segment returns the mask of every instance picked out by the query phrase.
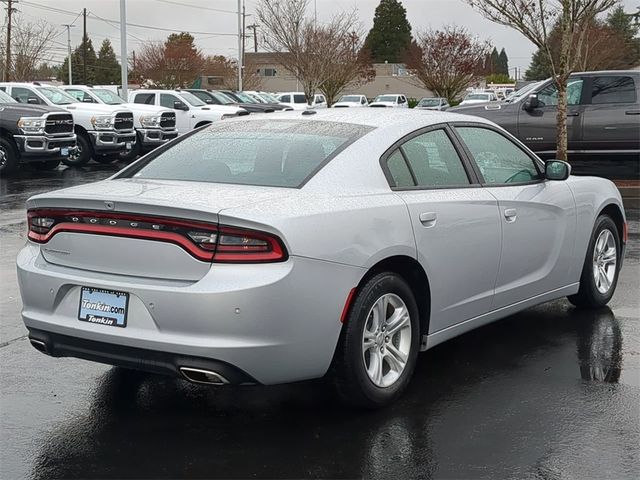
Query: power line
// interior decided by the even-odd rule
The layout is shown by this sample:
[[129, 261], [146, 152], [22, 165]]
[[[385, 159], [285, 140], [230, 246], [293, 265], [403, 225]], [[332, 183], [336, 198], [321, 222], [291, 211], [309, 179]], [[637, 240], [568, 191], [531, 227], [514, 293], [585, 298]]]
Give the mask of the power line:
[[194, 8], [197, 9], [217, 12], [224, 13], [237, 14], [237, 12], [235, 11], [219, 9], [209, 7], [197, 6], [199, 5], [185, 4], [180, 2], [168, 0], [154, 0], [161, 3], [181, 6], [182, 7]]

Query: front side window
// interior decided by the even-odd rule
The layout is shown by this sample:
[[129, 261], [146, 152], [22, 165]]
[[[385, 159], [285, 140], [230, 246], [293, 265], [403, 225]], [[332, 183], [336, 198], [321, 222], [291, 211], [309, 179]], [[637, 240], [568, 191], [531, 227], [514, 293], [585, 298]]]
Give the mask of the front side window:
[[193, 181], [283, 187], [299, 187], [325, 163], [351, 143], [372, 130], [374, 128], [346, 123], [296, 120], [274, 120], [269, 119], [243, 122], [216, 122], [207, 128], [185, 137], [166, 150], [156, 155], [151, 154], [147, 160], [124, 172], [120, 178], [133, 178]]
[[297, 104], [306, 104], [307, 102], [306, 96], [303, 94], [297, 94], [293, 95], [293, 102]]
[[11, 95], [17, 102], [22, 103], [29, 103], [29, 99], [31, 98], [33, 104], [42, 104], [43, 102], [30, 90], [25, 88], [19, 87], [13, 87], [11, 91]]
[[161, 94], [160, 97], [160, 105], [167, 108], [174, 109], [175, 107], [175, 102], [179, 101], [179, 99], [173, 95], [167, 94]]
[[281, 95], [278, 99], [280, 102], [289, 103], [290, 103], [290, 95]]
[[533, 159], [511, 140], [499, 133], [488, 128], [474, 127], [456, 127], [456, 130], [468, 148], [484, 179], [485, 184], [507, 184], [526, 183], [542, 179], [542, 175], [537, 168]]
[[594, 78], [592, 90], [592, 104], [636, 103], [636, 90], [635, 83], [632, 77], [624, 76], [599, 76]]
[[[558, 90], [555, 82], [552, 82], [537, 93], [537, 96], [541, 106], [558, 106]], [[567, 85], [567, 91], [568, 105], [579, 105], [581, 101], [583, 85], [584, 81], [581, 79], [570, 79]]]
[[414, 176], [417, 186], [427, 187], [435, 187], [468, 185], [470, 182], [459, 156], [445, 130], [439, 129], [422, 134], [409, 140], [400, 147]]
[[134, 99], [134, 103], [143, 104], [154, 105], [155, 103], [155, 94], [151, 93], [140, 93], [135, 95]]

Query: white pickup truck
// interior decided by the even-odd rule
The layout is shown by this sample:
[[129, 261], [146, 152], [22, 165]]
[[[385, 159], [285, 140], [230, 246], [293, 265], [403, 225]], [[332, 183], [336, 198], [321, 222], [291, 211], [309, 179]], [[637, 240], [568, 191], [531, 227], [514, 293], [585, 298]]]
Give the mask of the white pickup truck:
[[77, 148], [75, 153], [63, 159], [64, 163], [71, 166], [79, 166], [84, 165], [90, 161], [92, 157], [98, 162], [113, 161], [105, 159], [104, 155], [115, 154], [127, 150], [131, 150], [136, 141], [136, 134], [134, 128], [133, 114], [130, 110], [117, 106], [81, 103], [59, 88], [38, 83], [10, 83], [0, 83], [0, 88], [20, 103], [58, 107], [68, 110], [73, 116], [77, 138]]
[[103, 104], [122, 107], [134, 112], [134, 125], [137, 135], [137, 140], [132, 149], [117, 155], [105, 156], [104, 161], [121, 159], [126, 160], [134, 160], [138, 155], [148, 152], [172, 139], [177, 138], [178, 134], [176, 127], [176, 114], [174, 110], [158, 106], [135, 103], [127, 103], [113, 91], [103, 88], [79, 85], [67, 85], [59, 87], [82, 103]]
[[183, 134], [201, 126], [220, 120], [236, 116], [244, 110], [238, 107], [219, 105], [208, 105], [193, 94], [185, 91], [177, 90], [153, 90], [141, 89], [132, 91], [129, 95], [129, 102], [136, 104], [154, 105], [172, 109], [176, 112], [176, 126], [179, 134]]

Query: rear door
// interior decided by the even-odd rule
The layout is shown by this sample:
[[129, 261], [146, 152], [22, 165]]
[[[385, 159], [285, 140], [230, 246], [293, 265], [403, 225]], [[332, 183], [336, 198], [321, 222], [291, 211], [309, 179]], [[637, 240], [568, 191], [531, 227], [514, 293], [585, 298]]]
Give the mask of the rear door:
[[607, 74], [605, 75], [595, 75], [589, 78], [587, 83], [589, 92], [587, 103], [584, 108], [583, 133], [579, 148], [593, 152], [631, 151], [637, 153], [640, 149], [640, 106], [638, 102], [639, 76], [619, 74]]
[[542, 167], [537, 160], [505, 133], [489, 125], [460, 124], [454, 128], [477, 167], [477, 171], [485, 191], [493, 196], [498, 203], [502, 236], [502, 247], [498, 277], [496, 282], [493, 310], [566, 286], [569, 280], [568, 276], [574, 261], [573, 253], [576, 223], [575, 201], [566, 181], [545, 181]]
[[[517, 137], [533, 150], [544, 158], [554, 158], [556, 150], [556, 124], [558, 97], [558, 90], [554, 82], [549, 82], [536, 92], [540, 105], [539, 107], [531, 110], [524, 110], [525, 101], [521, 104], [518, 119], [518, 132]], [[582, 132], [581, 126], [582, 120], [583, 100], [585, 95], [584, 78], [570, 78], [567, 89], [568, 99], [567, 121], [568, 133], [568, 150], [575, 150], [578, 145]]]
[[430, 334], [489, 311], [498, 270], [500, 251], [500, 223], [496, 199], [476, 183], [474, 172], [464, 163], [448, 126], [436, 126], [416, 132], [398, 143], [381, 161], [391, 187], [407, 205], [414, 231], [419, 261], [424, 268], [430, 281], [431, 295], [431, 311]]

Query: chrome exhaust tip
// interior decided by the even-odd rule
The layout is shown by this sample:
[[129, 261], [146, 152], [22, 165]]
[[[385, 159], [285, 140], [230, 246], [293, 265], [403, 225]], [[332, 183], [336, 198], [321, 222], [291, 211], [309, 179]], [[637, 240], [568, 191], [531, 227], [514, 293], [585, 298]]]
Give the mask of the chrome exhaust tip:
[[36, 339], [30, 338], [30, 342], [33, 347], [37, 350], [45, 354], [48, 354], [48, 351], [46, 343], [42, 341]]
[[225, 377], [218, 373], [212, 371], [188, 367], [179, 367], [181, 374], [188, 380], [194, 383], [214, 385], [225, 385], [230, 383]]

